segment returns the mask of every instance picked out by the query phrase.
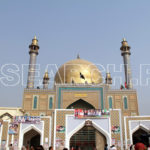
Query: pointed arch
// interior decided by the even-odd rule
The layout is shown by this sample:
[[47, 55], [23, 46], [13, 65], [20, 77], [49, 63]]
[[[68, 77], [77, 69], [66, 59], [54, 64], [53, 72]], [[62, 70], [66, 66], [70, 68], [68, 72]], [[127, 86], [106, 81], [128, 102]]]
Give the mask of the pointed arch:
[[42, 134], [40, 130], [33, 124], [29, 126], [24, 129], [23, 129], [22, 133], [24, 134], [33, 129], [34, 130], [40, 134]]
[[13, 118], [13, 116], [12, 115], [8, 113], [5, 113], [1, 115], [0, 118], [1, 119], [6, 116], [10, 117], [8, 118]]
[[132, 134], [134, 134], [137, 130], [141, 129], [145, 131], [145, 132], [149, 132], [149, 128], [148, 128], [145, 126], [141, 124], [139, 125], [138, 125], [132, 130]]
[[[43, 131], [41, 130], [37, 127], [35, 126], [37, 125], [32, 124], [28, 126], [22, 130], [20, 135], [19, 142], [20, 143], [19, 146], [20, 147], [24, 146], [23, 145], [24, 135], [28, 132], [32, 130], [36, 131], [40, 136], [41, 137], [40, 140], [40, 144], [43, 145], [43, 141], [44, 137]], [[21, 130], [22, 127], [22, 123], [20, 128]]]
[[111, 136], [107, 131], [103, 129], [93, 121], [89, 119], [85, 120], [87, 121], [84, 121], [80, 124], [72, 131], [67, 135], [66, 143], [66, 147], [70, 148], [68, 147], [70, 147], [69, 141], [70, 142], [71, 137], [85, 126], [85, 122], [88, 121], [92, 122], [92, 126], [98, 131], [105, 136], [105, 137], [107, 141], [108, 146], [112, 145], [111, 144]]
[[137, 126], [139, 127], [132, 133], [132, 143], [135, 144], [139, 142], [141, 142], [145, 144], [147, 146], [149, 146], [149, 129], [146, 128], [140, 125], [141, 126]]
[[71, 104], [66, 108], [69, 109], [73, 109], [71, 108], [76, 109], [95, 109], [95, 107], [93, 105], [82, 99], [80, 99], [76, 101]]
[[25, 133], [24, 132], [23, 141], [23, 145], [26, 146], [27, 146], [27, 145], [36, 147], [36, 146], [40, 145], [41, 134], [34, 129], [32, 129], [30, 130]]

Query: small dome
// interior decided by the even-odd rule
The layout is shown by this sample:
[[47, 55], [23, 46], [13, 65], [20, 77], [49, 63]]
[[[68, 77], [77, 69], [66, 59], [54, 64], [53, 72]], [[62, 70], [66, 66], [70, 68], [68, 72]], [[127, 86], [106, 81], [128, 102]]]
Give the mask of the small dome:
[[123, 38], [122, 42], [122, 46], [129, 46], [125, 38]]
[[49, 79], [48, 71], [46, 71], [44, 75], [43, 79]]
[[55, 83], [60, 83], [64, 84], [75, 83], [79, 84], [82, 83], [94, 84], [98, 84], [102, 83], [102, 76], [99, 69], [98, 70], [97, 66], [92, 63], [82, 59], [81, 60], [79, 56], [77, 59], [69, 61], [60, 67], [58, 71], [55, 76]]

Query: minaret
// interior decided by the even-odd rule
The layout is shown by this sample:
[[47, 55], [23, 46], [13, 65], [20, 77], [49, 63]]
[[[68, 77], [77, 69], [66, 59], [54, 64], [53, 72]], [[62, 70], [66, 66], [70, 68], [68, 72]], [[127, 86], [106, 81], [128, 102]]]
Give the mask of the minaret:
[[105, 83], [108, 84], [112, 84], [112, 80], [111, 75], [108, 71], [108, 73], [106, 73]]
[[30, 57], [29, 66], [28, 73], [27, 88], [31, 89], [34, 88], [34, 80], [35, 76], [36, 62], [36, 58], [38, 54], [39, 47], [38, 44], [38, 40], [36, 39], [36, 35], [33, 40], [32, 38], [32, 42], [30, 46], [29, 44], [30, 52], [29, 50]]
[[125, 38], [123, 38], [122, 45], [120, 49], [121, 50], [121, 54], [123, 57], [124, 64], [125, 76], [125, 80], [127, 87], [127, 89], [132, 89], [131, 73], [130, 58], [131, 53], [130, 52], [130, 47], [127, 42]]
[[80, 59], [80, 55], [78, 53], [77, 55], [77, 59]]
[[43, 78], [43, 89], [48, 89], [49, 79], [48, 72], [46, 71]]

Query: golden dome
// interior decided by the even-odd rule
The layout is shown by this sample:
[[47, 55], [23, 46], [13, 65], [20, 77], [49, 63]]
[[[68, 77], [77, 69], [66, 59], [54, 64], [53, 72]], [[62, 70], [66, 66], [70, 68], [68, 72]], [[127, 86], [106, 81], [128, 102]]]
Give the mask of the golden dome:
[[77, 59], [69, 61], [60, 67], [58, 71], [55, 76], [55, 83], [61, 83], [63, 84], [68, 83], [66, 84], [75, 83], [79, 84], [82, 83], [94, 84], [98, 84], [102, 83], [102, 76], [99, 69], [98, 70], [97, 66], [92, 63], [82, 59], [81, 60], [79, 56]]

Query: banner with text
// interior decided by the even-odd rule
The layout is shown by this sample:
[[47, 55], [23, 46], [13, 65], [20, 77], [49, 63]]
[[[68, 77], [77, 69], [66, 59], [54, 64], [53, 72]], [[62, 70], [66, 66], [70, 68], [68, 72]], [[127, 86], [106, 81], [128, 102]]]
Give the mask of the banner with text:
[[75, 118], [92, 118], [90, 117], [95, 118], [99, 118], [108, 117], [110, 114], [109, 110], [103, 109], [105, 110], [97, 109], [91, 109], [87, 110], [81, 109], [75, 109], [74, 114]]
[[13, 118], [13, 122], [16, 123], [24, 123], [35, 124], [40, 123], [41, 120], [40, 116], [16, 116]]

